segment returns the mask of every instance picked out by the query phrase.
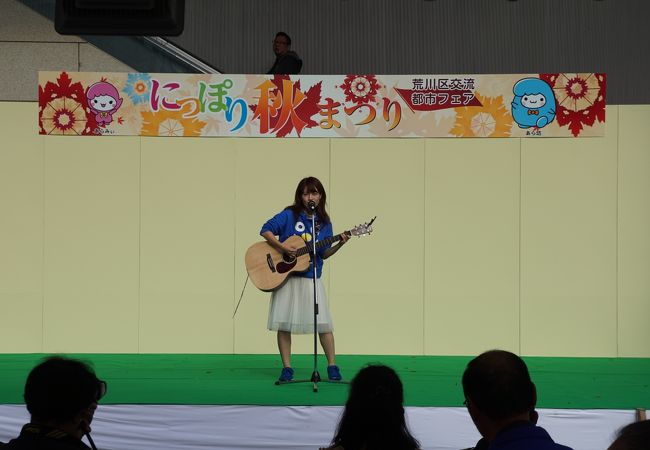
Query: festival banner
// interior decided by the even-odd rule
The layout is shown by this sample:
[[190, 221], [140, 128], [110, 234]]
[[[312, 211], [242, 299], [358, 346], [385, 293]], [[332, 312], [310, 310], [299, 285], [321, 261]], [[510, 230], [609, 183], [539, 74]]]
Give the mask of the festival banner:
[[240, 137], [296, 137], [363, 138], [456, 137], [570, 137], [603, 136], [605, 132], [605, 108], [606, 76], [602, 73], [573, 73], [482, 75], [262, 75], [39, 72], [39, 133], [45, 135]]

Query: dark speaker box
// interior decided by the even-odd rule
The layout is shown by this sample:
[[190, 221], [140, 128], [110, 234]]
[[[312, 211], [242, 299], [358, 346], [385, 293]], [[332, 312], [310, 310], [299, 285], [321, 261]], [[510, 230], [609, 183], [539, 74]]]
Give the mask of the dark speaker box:
[[184, 30], [184, 14], [185, 0], [56, 0], [55, 11], [55, 29], [59, 34], [68, 35], [109, 35], [132, 36], [179, 36]]

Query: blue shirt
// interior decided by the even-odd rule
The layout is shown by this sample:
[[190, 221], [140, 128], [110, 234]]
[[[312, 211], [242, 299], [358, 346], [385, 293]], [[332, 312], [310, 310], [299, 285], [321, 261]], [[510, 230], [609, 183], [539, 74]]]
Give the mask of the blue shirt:
[[513, 425], [498, 433], [494, 439], [489, 445], [488, 450], [519, 450], [523, 449], [530, 450], [572, 450], [571, 448], [554, 442], [548, 433], [544, 429], [529, 422], [521, 422]]
[[[296, 221], [292, 210], [285, 209], [267, 221], [262, 227], [260, 234], [270, 230], [282, 243], [291, 236], [296, 235], [300, 236], [307, 242], [312, 241], [312, 221], [303, 210]], [[332, 223], [321, 223], [317, 215], [315, 219], [317, 231], [320, 226], [320, 229], [317, 233], [317, 241], [321, 241], [333, 235]], [[317, 278], [321, 278], [323, 263], [323, 255], [329, 246], [325, 246], [317, 250]], [[308, 278], [313, 278], [313, 265], [310, 261], [310, 266], [308, 270], [304, 272], [296, 273], [296, 275]]]

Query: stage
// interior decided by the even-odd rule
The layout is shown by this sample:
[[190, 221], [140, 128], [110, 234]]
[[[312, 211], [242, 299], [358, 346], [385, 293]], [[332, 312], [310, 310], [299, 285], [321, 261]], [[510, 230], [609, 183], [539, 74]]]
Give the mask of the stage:
[[[300, 383], [278, 386], [274, 384], [280, 369], [277, 355], [112, 354], [78, 354], [73, 356], [91, 362], [100, 378], [108, 381], [108, 393], [101, 403], [93, 424], [95, 441], [101, 449], [185, 448], [254, 449], [269, 448], [312, 449], [328, 444], [347, 396], [347, 384], [320, 383], [318, 393], [312, 392], [312, 383]], [[557, 440], [572, 446], [576, 450], [606, 448], [617, 428], [634, 420], [634, 409], [650, 407], [650, 360], [629, 358], [567, 358], [525, 357], [538, 390], [540, 422]], [[384, 363], [394, 368], [403, 380], [409, 425], [424, 449], [457, 449], [473, 445], [478, 436], [464, 408], [460, 378], [469, 356], [412, 356], [340, 355], [337, 360], [345, 379], [350, 380], [359, 368], [368, 363]], [[27, 417], [21, 396], [26, 374], [43, 355], [35, 354], [2, 354], [0, 358], [0, 441], [4, 442], [16, 435]], [[295, 355], [296, 379], [309, 378], [313, 367], [313, 356]], [[326, 377], [325, 360], [319, 359], [319, 372]]]

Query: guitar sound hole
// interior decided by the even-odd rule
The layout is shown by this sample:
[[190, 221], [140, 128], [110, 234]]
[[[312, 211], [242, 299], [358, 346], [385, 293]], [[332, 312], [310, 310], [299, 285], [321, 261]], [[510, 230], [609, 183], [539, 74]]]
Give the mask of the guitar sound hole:
[[295, 255], [285, 254], [287, 253], [283, 254], [283, 261], [287, 263], [291, 263], [294, 262], [296, 258]]

